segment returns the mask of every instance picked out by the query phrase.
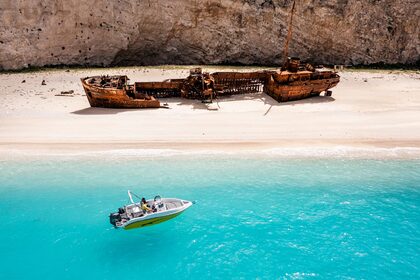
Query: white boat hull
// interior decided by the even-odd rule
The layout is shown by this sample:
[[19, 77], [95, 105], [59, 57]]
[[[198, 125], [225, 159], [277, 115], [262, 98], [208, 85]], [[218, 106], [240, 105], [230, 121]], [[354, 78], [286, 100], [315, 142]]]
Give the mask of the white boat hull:
[[[127, 219], [123, 219], [115, 224], [115, 228], [131, 229], [143, 227], [157, 224], [168, 220], [174, 218], [190, 207], [193, 203], [189, 201], [173, 198], [162, 198], [160, 203], [161, 205], [157, 207], [155, 212], [145, 213], [140, 209], [140, 205], [135, 203], [128, 205], [123, 208], [126, 212]], [[153, 205], [154, 201], [148, 200], [148, 206]]]

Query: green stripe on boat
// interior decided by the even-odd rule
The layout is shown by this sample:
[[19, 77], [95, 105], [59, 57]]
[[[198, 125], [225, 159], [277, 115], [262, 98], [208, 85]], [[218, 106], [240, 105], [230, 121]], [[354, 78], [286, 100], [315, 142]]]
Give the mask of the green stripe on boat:
[[128, 225], [123, 228], [127, 230], [131, 229], [148, 226], [157, 224], [168, 220], [174, 218], [180, 214], [182, 213], [182, 211], [166, 216], [153, 218], [136, 222]]

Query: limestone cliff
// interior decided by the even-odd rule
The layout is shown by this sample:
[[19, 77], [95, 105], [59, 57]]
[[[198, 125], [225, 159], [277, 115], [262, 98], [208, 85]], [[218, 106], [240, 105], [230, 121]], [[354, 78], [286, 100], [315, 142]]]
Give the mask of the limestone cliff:
[[[93, 0], [89, 1], [71, 0], [33, 0], [29, 1], [1, 0], [0, 5], [0, 69], [18, 69], [29, 66], [60, 65], [124, 65], [167, 64], [254, 64], [275, 65], [281, 63], [289, 13], [292, 0]], [[335, 64], [368, 64], [382, 62], [390, 64], [398, 63], [415, 64], [419, 62], [420, 44], [419, 34], [420, 2], [415, 0], [298, 0], [293, 25], [293, 33], [289, 54], [314, 63]]]

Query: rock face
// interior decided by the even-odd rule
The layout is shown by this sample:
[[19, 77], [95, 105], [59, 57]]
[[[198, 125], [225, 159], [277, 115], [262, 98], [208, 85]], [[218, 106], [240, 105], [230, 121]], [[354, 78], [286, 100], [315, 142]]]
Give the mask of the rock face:
[[[19, 69], [31, 66], [58, 65], [145, 65], [168, 64], [246, 64], [277, 65], [282, 63], [284, 42], [287, 32], [287, 25], [292, 0], [93, 0], [89, 1], [73, 0], [35, 0], [29, 1], [1, 0], [0, 5], [0, 69]], [[297, 0], [293, 26], [293, 34], [289, 49], [289, 55], [298, 56], [304, 61], [326, 64], [359, 64], [386, 63], [419, 64], [420, 43], [419, 34], [420, 2], [416, 0]]]

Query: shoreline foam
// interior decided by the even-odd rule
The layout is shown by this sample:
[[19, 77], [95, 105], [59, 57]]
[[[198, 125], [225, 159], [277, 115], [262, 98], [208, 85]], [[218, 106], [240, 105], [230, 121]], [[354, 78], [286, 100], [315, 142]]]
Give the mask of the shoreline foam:
[[330, 158], [339, 159], [420, 159], [420, 147], [410, 146], [399, 147], [397, 146], [391, 147], [336, 145], [326, 146], [279, 146], [263, 144], [247, 143], [212, 144], [210, 143], [198, 145], [189, 144], [178, 145], [165, 147], [161, 146], [145, 145], [145, 147], [127, 144], [123, 145], [113, 144], [111, 145], [77, 144], [42, 145], [38, 144], [26, 145], [9, 145], [6, 147], [0, 144], [0, 159], [16, 159], [46, 157], [51, 158], [63, 158], [67, 159], [76, 158], [82, 159], [91, 158], [102, 158], [113, 159], [117, 158], [136, 159], [160, 158], [173, 157], [189, 157], [193, 156], [206, 157], [220, 156], [227, 157], [245, 157], [288, 158], [307, 158], [326, 159]]

